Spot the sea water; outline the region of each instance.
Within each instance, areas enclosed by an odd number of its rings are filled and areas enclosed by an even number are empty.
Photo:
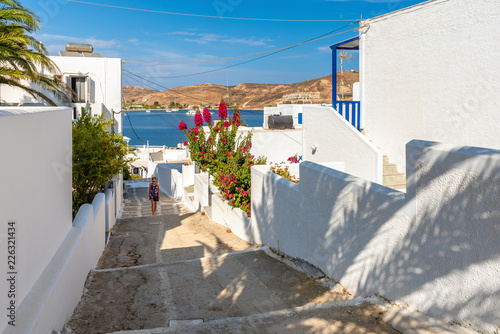
[[[149,146],[161,146],[176,147],[178,143],[184,142],[186,139],[183,132],[177,128],[182,119],[189,127],[193,125],[194,116],[189,116],[186,114],[187,110],[180,110],[167,113],[165,110],[155,110],[153,109],[148,112],[145,110],[140,110],[124,111],[123,120],[123,135],[130,138],[129,145],[144,145],[149,141]],[[241,119],[248,127],[259,127],[263,125],[263,110],[240,110]],[[217,110],[214,110],[212,117],[213,120],[219,120]],[[229,117],[232,117],[233,110],[228,110]]]

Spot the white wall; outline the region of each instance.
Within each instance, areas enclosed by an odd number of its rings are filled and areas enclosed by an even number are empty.
[[[272,162],[275,163],[286,162],[288,158],[296,154],[299,156],[303,155],[302,139],[303,135],[301,129],[293,130],[260,130],[256,129],[253,132],[251,153],[256,156],[266,156],[268,163]]]
[[[426,313],[461,323],[468,323],[487,333],[493,333],[500,325],[500,282],[497,277],[500,264],[499,224],[500,218],[500,151],[469,147],[461,147],[421,141],[413,141],[407,145],[408,194],[405,194],[311,162],[300,163],[300,184],[296,185],[270,172],[266,166],[252,167],[252,224],[258,231],[246,229],[247,239],[260,237],[263,244],[276,248],[288,255],[306,260],[324,271],[327,275],[340,282],[350,292],[359,295],[378,294]]]
[[[95,267],[105,246],[105,223],[110,217],[106,217],[105,203],[111,199],[100,192],[95,198],[92,204],[83,204],[73,222],[73,226],[44,271],[38,278],[36,283],[18,309],[16,327],[7,326],[4,334],[33,333],[49,333],[53,330],[61,331],[64,325],[70,318],[81,297],[85,281],[90,270]],[[24,274],[31,274],[28,270]]]
[[[160,184],[161,191],[168,196],[173,198],[177,200],[183,200],[184,193],[183,184],[183,178],[182,171],[183,163],[166,163],[164,164],[158,164],[155,170],[154,174]]]
[[[6,260],[6,227],[9,220],[17,221],[17,247],[16,252],[19,260],[16,268],[18,272],[16,301],[18,305],[22,302],[59,247],[71,228],[72,216],[72,198],[71,187],[72,181],[71,136],[71,112],[69,108],[39,107],[35,108],[0,108],[0,142],[2,142],[2,154],[0,154],[0,206],[0,221],[2,221],[2,253]],[[8,272],[5,259],[0,266],[3,273]],[[0,329],[6,324],[6,317],[0,317]],[[6,305],[6,294],[1,294],[2,305]],[[5,292],[6,281],[2,280],[1,287]]]
[[[194,175],[194,201],[193,199],[194,205],[194,211],[198,211],[209,205],[210,201],[209,200],[209,173],[200,173]]]
[[[167,149],[163,151],[163,160],[167,162],[170,161],[180,160],[187,159],[187,150],[185,149]]]
[[[398,165],[399,170],[405,170],[405,143],[413,139],[431,140],[465,145],[500,148],[500,138],[498,131],[500,120],[500,79],[500,7],[497,0],[436,0],[362,22],[361,25],[369,24],[369,28],[363,29],[360,35],[361,106],[366,136],[373,141],[390,160]]]
[[[303,109],[303,148],[304,146],[303,156],[304,160],[309,161],[318,162],[341,161],[345,163],[345,169],[347,173],[375,182],[382,183],[382,166],[383,162],[381,153],[371,142],[351,125],[331,107],[314,107],[304,106]],[[311,148],[313,146],[318,146],[314,152]]]
[[[104,248],[106,223],[111,224],[115,219],[114,201],[116,197],[114,189],[96,196],[92,204],[83,205],[72,224],[72,207],[71,112],[70,108],[40,107],[32,108],[0,108],[0,140],[5,144],[0,159],[2,170],[0,174],[0,218],[5,224],[1,233],[2,256],[7,259],[6,233],[7,222],[13,219],[16,223],[16,297],[11,299],[16,303],[16,327],[7,325],[7,316],[0,319],[0,329],[5,333],[50,333],[53,329],[59,331],[72,314],[80,298],[89,270],[95,266]],[[7,292],[0,297],[2,305],[8,305]],[[0,288],[4,291],[8,291],[6,280],[2,280]],[[7,261],[2,261],[1,270],[7,274]]]
[[[255,243],[260,244],[262,240],[259,234],[257,227],[253,222],[253,220],[249,218],[245,212],[238,208],[232,207],[224,200],[218,191],[211,193],[210,199],[211,207],[209,213],[210,220],[230,229],[236,236],[251,243]]]

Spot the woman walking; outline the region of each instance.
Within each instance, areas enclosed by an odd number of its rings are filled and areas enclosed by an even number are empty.
[[[149,198],[151,202],[151,205],[152,215],[156,215],[155,214],[157,207],[157,202],[159,201],[160,195],[160,186],[158,182],[156,177],[152,177],[152,181],[149,185]]]

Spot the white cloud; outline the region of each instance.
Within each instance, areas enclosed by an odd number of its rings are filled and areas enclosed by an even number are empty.
[[[331,53],[332,51],[329,46],[320,46],[322,47],[317,47],[316,50],[320,51],[322,53]]]
[[[180,31],[176,31],[174,32],[170,32],[167,34],[172,35],[179,35],[192,36],[196,35],[196,34],[192,32]]]
[[[206,44],[210,42],[215,42],[219,41],[226,36],[219,35],[211,33],[204,33],[202,34],[198,34],[196,35],[200,38],[185,38],[184,41],[189,42],[194,42],[200,44]]]
[[[114,39],[110,40],[97,39],[92,37],[90,38],[77,37],[64,35],[46,34],[40,34],[37,38],[46,44],[51,44],[49,43],[45,43],[44,40],[53,41],[64,41],[68,43],[79,43],[92,44],[94,48],[103,49],[107,49],[120,46],[119,41]]]
[[[185,56],[181,54],[175,52],[156,50],[158,49],[153,49],[149,51],[152,55],[153,54],[160,56],[161,58],[168,59],[181,59],[185,58]]]
[[[116,46],[119,46],[119,42],[116,40],[104,40],[92,38],[88,38],[83,40],[85,41],[85,42],[93,45],[94,48],[107,49],[112,48]]]
[[[234,44],[239,44],[253,46],[270,46],[266,43],[272,40],[265,38],[257,39],[253,37],[251,38],[242,38],[230,37],[222,35],[218,35],[213,33],[200,33],[198,34],[190,33],[189,36],[196,36],[196,38],[184,38],[183,41],[196,43],[201,44],[207,44],[211,42],[220,42]]]
[[[252,46],[264,46],[268,44],[266,42],[271,41],[268,39],[262,39],[256,40],[252,38],[249,39],[245,38],[234,38],[233,36],[233,38],[221,40],[223,42],[225,42],[235,44],[240,44]]]
[[[58,51],[64,51],[65,49],[65,44],[49,44],[45,46],[50,55],[59,55]]]
[[[138,45],[140,41],[140,40],[136,38],[132,38],[128,40],[128,42],[133,44]]]

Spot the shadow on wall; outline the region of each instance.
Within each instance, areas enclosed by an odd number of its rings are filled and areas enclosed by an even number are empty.
[[[261,201],[252,204],[256,222],[265,245],[282,249],[288,255],[304,259],[324,270],[327,275],[339,281],[353,294],[377,293],[387,298],[408,304],[412,307],[436,316],[448,318],[458,322],[469,322],[481,330],[492,332],[500,325],[500,284],[498,269],[500,265],[500,152],[486,149],[457,147],[429,142],[412,141],[407,146],[408,195],[310,162],[302,162],[296,200],[280,183],[289,181],[276,179],[274,175],[262,175]],[[257,174],[252,189],[258,189],[259,178]]]

